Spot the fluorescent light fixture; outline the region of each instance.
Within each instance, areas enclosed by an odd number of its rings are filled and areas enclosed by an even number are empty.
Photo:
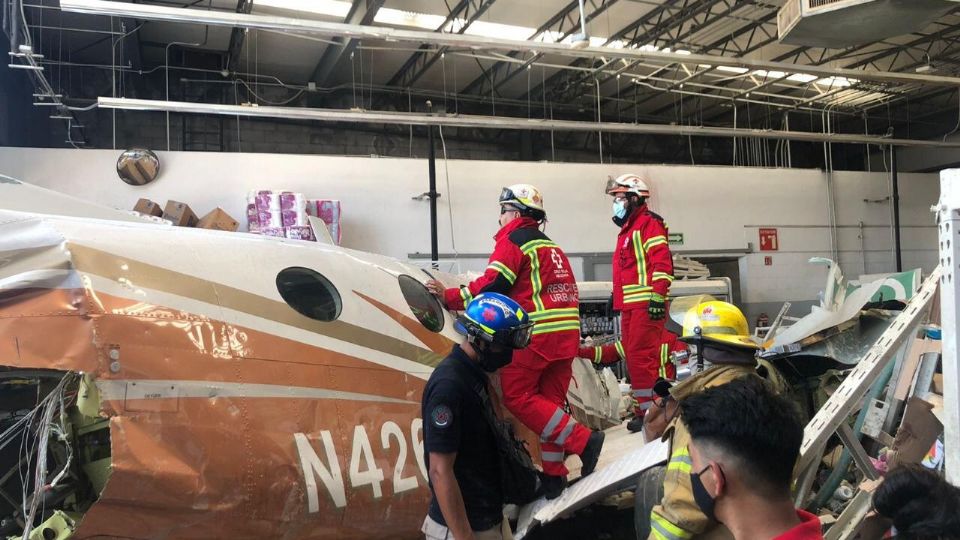
[[[468,115],[436,115],[417,113],[267,106],[247,106],[100,97],[97,102],[100,108],[252,117],[282,118],[300,120],[406,125],[435,125],[453,127],[555,131],[579,131],[619,133],[722,137],[751,137],[765,139],[779,139],[858,144],[960,148],[960,142],[947,142],[936,140],[892,139],[869,135],[825,133],[657,124],[640,124],[605,122],[590,122]]]
[[[374,22],[387,25],[409,27],[417,28],[427,30],[434,30],[442,26],[447,18],[444,16],[412,12],[388,8],[380,8],[374,18]],[[455,19],[448,24],[443,31],[452,32],[456,32],[466,24],[466,21],[461,19]]]
[[[342,19],[348,15],[351,7],[351,3],[346,1],[332,0],[256,0],[254,4],[254,10],[260,7],[266,7],[314,14],[335,17]]]
[[[437,45],[478,50],[521,51],[581,58],[603,58],[645,62],[706,64],[712,66],[727,66],[758,70],[778,71],[816,75],[820,78],[835,77],[838,84],[859,80],[871,80],[900,83],[915,83],[933,85],[960,86],[960,78],[926,74],[890,72],[874,72],[816,66],[806,66],[788,63],[696,54],[681,54],[658,51],[644,51],[630,47],[620,48],[590,46],[576,49],[564,44],[440,32],[432,32],[363,25],[348,24],[279,16],[189,9],[101,0],[60,0],[62,11],[127,17],[155,21],[171,21],[227,27],[238,27],[320,35]]]
[[[799,73],[795,73],[788,76],[787,79],[795,82],[808,83],[815,81],[817,77],[813,75]]]

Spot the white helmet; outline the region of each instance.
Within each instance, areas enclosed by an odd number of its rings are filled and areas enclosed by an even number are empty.
[[[503,188],[498,202],[501,206],[507,204],[515,206],[521,210],[531,210],[545,212],[543,205],[543,198],[541,193],[536,187],[529,184],[517,184]]]
[[[630,193],[635,194],[641,197],[648,198],[650,194],[647,184],[641,177],[635,174],[628,173],[620,176],[615,179],[610,179],[607,184],[606,193],[612,195],[619,193]]]

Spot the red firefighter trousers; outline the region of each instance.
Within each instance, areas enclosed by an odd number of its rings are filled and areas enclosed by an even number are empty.
[[[641,418],[651,406],[654,398],[653,388],[660,372],[661,340],[664,324],[664,320],[654,321],[649,318],[646,308],[623,311],[621,315],[621,326],[622,342],[625,352],[627,370],[630,376],[633,397],[638,403],[635,414]]]
[[[500,380],[505,404],[508,410],[526,426],[541,437],[541,456],[544,473],[553,476],[566,476],[569,472],[564,464],[564,453],[581,454],[592,431],[577,423],[563,408],[572,375],[572,358],[567,359],[549,360],[530,349],[514,351],[512,362],[500,370]]]

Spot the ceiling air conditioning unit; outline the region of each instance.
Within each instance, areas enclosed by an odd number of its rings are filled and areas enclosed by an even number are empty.
[[[956,7],[959,0],[787,0],[777,15],[779,41],[790,44],[830,48],[840,48],[872,42],[920,30]]]

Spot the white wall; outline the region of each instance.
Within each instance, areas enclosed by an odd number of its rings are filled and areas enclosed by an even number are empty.
[[[763,266],[764,254],[752,253],[741,260],[743,302],[756,304],[815,299],[826,272],[805,262],[811,256],[830,256],[829,211],[825,176],[821,171],[722,167],[650,166],[473,161],[439,161],[438,168],[440,252],[453,252],[447,206],[452,202],[456,251],[463,254],[489,254],[497,218],[496,199],[502,186],[526,181],[542,188],[550,220],[546,232],[570,253],[612,252],[616,229],[610,221],[610,199],[602,192],[608,175],[642,171],[652,177],[653,207],[666,218],[672,232],[684,233],[683,251],[748,250],[748,244],[758,246],[757,227],[778,227],[781,246],[770,266]],[[290,189],[312,197],[343,200],[343,243],[349,247],[405,258],[411,253],[429,253],[428,203],[410,198],[427,191],[427,166],[425,160],[345,157],[315,155],[160,152],[162,174],[156,182],[140,188],[121,183],[113,169],[120,151],[0,148],[0,171],[25,181],[119,208],[131,209],[140,196],[163,204],[168,198],[186,202],[200,215],[218,205],[244,223],[246,192],[253,189]],[[863,199],[881,199],[889,195],[888,175],[881,173],[835,172],[839,259],[846,273],[854,277],[863,271],[863,256],[868,274],[893,270],[889,203],[865,203]],[[929,208],[938,198],[937,175],[903,174],[901,178],[901,213],[905,269],[920,266],[929,271],[935,263],[936,234]],[[863,220],[865,251],[861,254],[857,223]],[[466,267],[478,267],[482,262],[472,258]],[[450,189],[446,187],[445,170],[448,166]]]

